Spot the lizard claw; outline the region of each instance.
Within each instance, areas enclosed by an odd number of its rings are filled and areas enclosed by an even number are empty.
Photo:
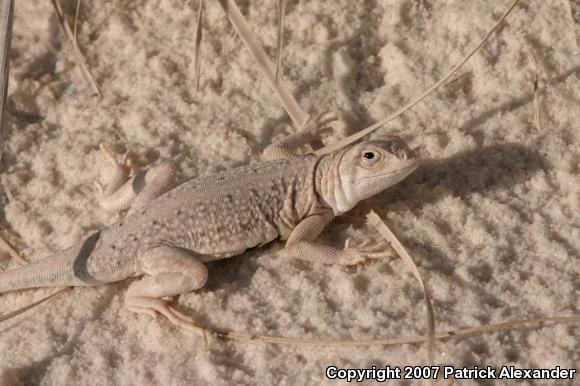
[[[136,155],[128,149],[122,156],[122,164],[128,174],[128,178],[131,178],[135,176],[139,173],[140,169],[137,162]]]
[[[344,250],[349,252],[352,256],[349,262],[350,265],[355,265],[364,262],[369,259],[381,259],[392,255],[389,250],[390,244],[385,241],[373,242],[371,240],[367,239],[355,246],[353,244],[352,238],[348,237],[345,243]]]
[[[351,237],[347,237],[347,238],[344,245],[344,249],[348,249],[351,248],[353,242]]]
[[[362,252],[373,252],[387,248],[389,244],[383,241],[379,242],[374,242],[370,239],[366,239],[359,243],[355,245],[352,237],[347,237],[344,247],[345,249],[350,248],[356,249]]]

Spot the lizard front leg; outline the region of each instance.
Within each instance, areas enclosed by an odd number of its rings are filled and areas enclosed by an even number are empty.
[[[171,297],[201,288],[206,284],[208,273],[207,268],[188,251],[177,247],[162,245],[153,248],[142,254],[139,258],[140,269],[145,275],[140,281],[132,283],[127,292],[125,300],[125,307],[131,311],[139,313],[145,313],[154,317],[158,314],[162,315],[174,324],[180,327],[194,330],[205,337],[203,329],[197,326],[194,320],[173,308],[162,298]]]
[[[100,149],[104,155],[109,165],[107,176],[107,181],[102,185],[97,185],[101,193],[100,205],[108,212],[117,212],[129,209],[129,215],[152,200],[173,188],[175,184],[175,169],[171,163],[167,162],[162,162],[148,169],[140,171],[133,156],[128,152],[123,155],[122,162],[118,162],[112,151],[106,145],[101,145]]]
[[[348,239],[344,249],[338,249],[333,247],[317,244],[312,241],[317,238],[324,228],[334,217],[331,213],[310,216],[301,221],[294,229],[287,241],[286,248],[292,256],[305,260],[327,264],[350,265],[354,265],[363,262],[367,259],[385,257],[390,255],[386,250],[388,245],[384,243],[379,243],[372,245],[366,243],[357,247],[350,247],[350,241]]]
[[[296,156],[294,150],[303,145],[311,143],[320,140],[321,135],[332,130],[332,127],[328,126],[328,124],[338,119],[334,115],[324,112],[313,117],[309,116],[303,127],[297,132],[290,135],[278,142],[268,146],[263,152],[263,160],[272,160],[288,158]]]

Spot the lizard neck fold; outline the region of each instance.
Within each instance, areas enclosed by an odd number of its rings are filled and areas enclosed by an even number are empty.
[[[344,153],[341,151],[321,156],[317,164],[315,175],[315,188],[317,193],[324,203],[332,209],[335,215],[339,215],[348,211],[357,204],[348,199],[349,195],[345,189],[348,185],[343,183],[339,170],[339,166]]]

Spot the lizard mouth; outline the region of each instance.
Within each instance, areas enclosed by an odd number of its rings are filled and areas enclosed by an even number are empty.
[[[375,175],[363,177],[353,182],[357,183],[364,180],[375,179],[385,177],[387,176],[400,177],[397,182],[403,179],[413,172],[419,167],[420,163],[418,159],[410,164],[400,169],[393,171]]]

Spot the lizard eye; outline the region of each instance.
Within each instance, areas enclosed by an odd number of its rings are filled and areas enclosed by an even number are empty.
[[[362,153],[362,163],[368,166],[372,166],[373,165],[380,160],[381,156],[381,154],[375,151],[371,151],[367,150]]]
[[[375,153],[371,152],[365,152],[363,155],[365,158],[370,160],[374,158],[375,157]]]

